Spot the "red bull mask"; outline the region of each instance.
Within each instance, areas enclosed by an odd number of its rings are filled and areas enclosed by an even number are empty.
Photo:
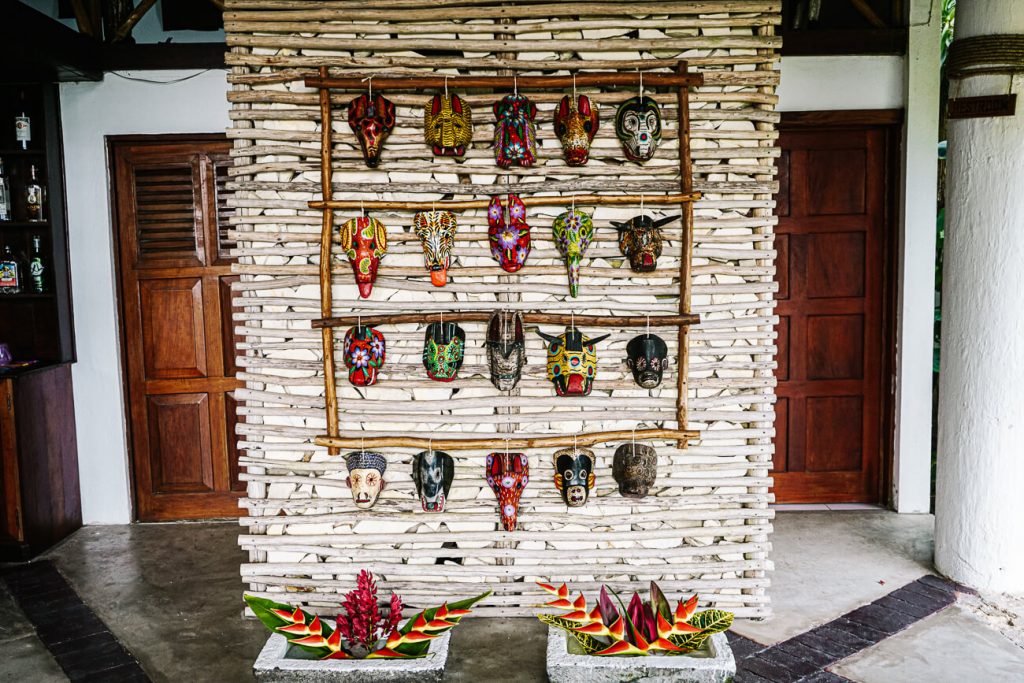
[[[383,364],[385,359],[385,339],[382,333],[372,327],[366,326],[357,326],[349,329],[346,333],[344,339],[344,363],[348,370],[350,383],[356,386],[368,386],[376,383],[379,369]]]
[[[525,222],[526,206],[517,195],[509,194],[507,200],[507,208],[503,207],[499,197],[492,197],[488,210],[488,235],[492,256],[506,272],[513,273],[521,269],[530,253],[531,245],[530,227]]]
[[[370,296],[377,274],[380,261],[387,251],[387,238],[385,225],[373,217],[364,216],[346,221],[339,229],[341,246],[348,256],[353,269],[360,296],[365,299]]]
[[[456,215],[450,211],[424,211],[415,214],[413,225],[415,234],[420,238],[423,247],[425,268],[430,272],[431,281],[434,286],[441,287],[447,283],[447,271],[451,264],[451,254],[457,229]]]
[[[348,107],[348,119],[350,127],[359,140],[367,167],[375,168],[378,166],[384,142],[393,129],[396,122],[395,105],[380,94],[375,95],[363,94],[351,101]]]
[[[497,497],[501,522],[504,529],[510,532],[516,530],[518,509],[521,496],[529,480],[529,464],[527,456],[523,453],[489,453],[486,458],[486,481]]]
[[[591,103],[589,97],[581,95],[574,99],[569,96],[563,97],[555,113],[554,122],[555,132],[562,144],[564,157],[568,166],[583,166],[588,162],[589,151],[599,125],[598,111]]]
[[[678,216],[668,216],[654,220],[645,215],[641,215],[624,222],[610,221],[612,225],[619,230],[619,245],[621,252],[628,258],[632,271],[641,273],[654,271],[663,248],[662,226],[680,217]]]
[[[558,396],[585,396],[590,394],[596,374],[597,366],[596,344],[610,336],[608,334],[592,339],[584,335],[578,328],[567,328],[563,335],[555,336],[546,334],[538,330],[538,334],[548,342],[547,359],[547,377],[553,383]]]

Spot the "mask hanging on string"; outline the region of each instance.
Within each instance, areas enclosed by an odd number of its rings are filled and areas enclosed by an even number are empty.
[[[661,140],[662,126],[660,108],[655,100],[647,96],[636,96],[625,101],[618,107],[615,120],[615,128],[616,134],[622,144],[625,155],[630,161],[643,162],[652,158]]]
[[[346,221],[339,229],[341,246],[350,260],[361,298],[369,298],[375,281],[380,261],[387,252],[387,238],[385,225],[373,217],[365,216]]]
[[[644,334],[635,337],[629,341],[626,348],[627,356],[626,365],[632,372],[635,383],[639,386],[646,389],[655,388],[661,383],[664,371],[668,364],[667,354],[668,350],[666,342],[657,335]]]
[[[454,459],[448,454],[442,451],[430,450],[414,454],[412,462],[412,475],[421,503],[422,509],[426,512],[440,512],[444,510],[454,477]]]
[[[558,396],[585,396],[590,394],[596,376],[597,366],[596,344],[610,336],[608,334],[592,339],[586,336],[577,328],[567,327],[563,335],[555,336],[546,334],[538,330],[538,334],[548,342],[547,359],[547,377],[553,383]]]
[[[423,247],[425,268],[430,272],[431,281],[434,286],[441,287],[447,283],[447,272],[451,262],[451,254],[457,229],[456,215],[450,211],[434,211],[422,211],[415,214],[413,224],[415,234],[420,238]]]
[[[386,457],[380,453],[363,450],[349,453],[345,457],[346,465],[348,472],[346,483],[351,490],[353,500],[357,508],[364,509],[372,508],[385,487],[384,475],[387,464]]]
[[[530,227],[525,223],[526,209],[525,205],[517,195],[510,194],[507,198],[508,204],[507,213],[498,196],[492,197],[488,209],[488,237],[492,256],[506,272],[513,273],[521,269],[530,253],[531,245]]]
[[[581,95],[576,98],[569,96],[563,97],[555,113],[554,124],[555,132],[562,144],[564,157],[568,166],[582,166],[587,163],[591,144],[598,129],[599,121],[597,109],[592,105],[588,96]]]
[[[492,314],[487,326],[486,351],[492,384],[499,390],[506,391],[513,389],[520,379],[526,362],[526,356],[523,317],[519,312],[499,311]]]
[[[497,165],[501,168],[508,168],[514,164],[523,167],[533,166],[536,159],[536,145],[535,120],[537,111],[536,106],[525,96],[514,94],[505,97],[492,106],[496,120],[494,136],[494,152]]]
[[[344,339],[344,362],[347,369],[350,383],[356,386],[369,386],[376,383],[379,370],[384,363],[386,350],[385,339],[382,333],[372,327],[359,325],[351,328],[346,333]]]
[[[351,101],[348,107],[348,120],[351,128],[359,140],[367,167],[374,168],[378,166],[384,142],[396,124],[395,105],[380,94],[374,96],[363,94]]]
[[[644,498],[656,481],[657,469],[657,455],[653,447],[643,444],[627,443],[619,446],[614,453],[612,472],[621,496],[631,498]]]
[[[518,509],[521,496],[529,480],[529,463],[525,453],[489,453],[486,458],[486,479],[489,486],[494,492],[498,501],[500,518],[504,529],[510,532],[516,530]]]
[[[556,451],[553,455],[553,463],[555,468],[554,483],[566,505],[570,507],[581,507],[586,504],[590,492],[594,487],[596,479],[594,472],[595,457],[592,450],[585,448],[566,448]]]
[[[580,262],[593,237],[594,228],[591,216],[578,209],[572,209],[557,216],[552,225],[554,240],[558,249],[565,259],[567,268],[570,295],[575,298],[578,294]]]
[[[472,139],[473,129],[471,108],[462,98],[455,94],[449,95],[435,94],[424,110],[424,130],[427,144],[431,145],[435,156],[454,157],[463,157]]]
[[[654,271],[663,248],[662,226],[679,218],[679,216],[667,216],[655,220],[645,215],[640,215],[625,222],[609,221],[619,232],[619,247],[623,255],[628,259],[632,270],[641,273]]]
[[[444,323],[434,322],[428,325],[426,331],[422,359],[428,375],[433,380],[443,382],[449,382],[454,380],[463,362],[466,336],[464,330],[456,324],[451,322]]]

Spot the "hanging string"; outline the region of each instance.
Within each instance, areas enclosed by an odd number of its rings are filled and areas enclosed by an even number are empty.
[[[573,194],[571,198],[571,214],[575,215],[575,194]]]
[[[635,436],[638,424],[634,424],[634,426],[632,429],[632,434],[631,438],[632,444],[632,451],[635,456],[636,450],[636,440]]]
[[[444,79],[444,96],[446,100],[449,99],[448,82],[449,76],[445,74]]]
[[[650,339],[650,315],[649,312],[646,316],[646,337]]]
[[[638,67],[639,81],[639,96],[641,100],[644,94],[643,91],[643,73]]]
[[[505,456],[508,457],[509,453],[509,437],[505,437],[504,439],[505,445]]]
[[[363,200],[361,198],[360,203],[360,218],[365,220],[365,216]]]
[[[571,320],[571,329],[574,335],[575,331],[574,316],[574,311],[570,310]]]
[[[368,82],[368,95],[369,99],[372,99],[372,82],[373,74],[361,80]]]
[[[358,332],[361,328],[361,314],[357,312],[357,324],[356,328]]]
[[[642,218],[645,215],[644,198],[643,192],[642,194],[641,192],[640,199],[640,213]]]
[[[440,323],[443,328],[444,323],[443,316],[443,310],[439,312],[440,318]]]
[[[574,456],[578,454],[577,441],[577,435],[575,432],[573,435],[573,452]]]
[[[573,82],[572,91],[573,95],[573,99],[574,107],[577,100],[576,79],[576,75],[574,72],[572,76]]]
[[[517,74],[513,74],[514,86],[514,94],[517,98],[518,96],[518,87]]]
[[[360,450],[361,452],[365,452],[365,442],[364,437],[361,433],[360,440]]]
[[[432,443],[432,436],[428,436],[428,454],[433,454]]]

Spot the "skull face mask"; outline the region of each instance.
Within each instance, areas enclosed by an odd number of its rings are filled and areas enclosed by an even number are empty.
[[[454,458],[445,452],[431,450],[420,452],[413,456],[412,467],[412,476],[421,501],[422,509],[426,512],[443,512],[454,477]]]
[[[663,241],[661,227],[680,217],[676,216],[664,217],[654,220],[645,215],[641,215],[624,222],[610,221],[612,225],[619,230],[619,246],[622,254],[628,258],[631,269],[635,272],[653,272],[656,268],[657,260],[662,253]]]
[[[526,359],[523,319],[521,312],[498,311],[491,315],[487,328],[486,349],[492,384],[499,390],[506,391],[513,389],[520,379]]]
[[[585,336],[579,329],[567,328],[565,332],[557,337],[537,331],[549,344],[547,352],[547,377],[553,383],[558,396],[585,396],[590,394],[596,374],[597,364],[596,344],[608,337],[608,334],[592,339]]]
[[[592,106],[588,97],[580,94],[575,103],[570,95],[563,97],[555,113],[554,124],[555,132],[562,144],[564,157],[568,166],[581,166],[587,164],[590,147],[598,128],[599,120],[597,109]]]
[[[660,108],[655,100],[646,96],[630,98],[621,104],[616,112],[615,127],[616,133],[623,146],[625,155],[630,161],[643,162],[652,158],[661,139],[661,121]]]
[[[526,207],[518,196],[509,194],[507,211],[503,208],[499,197],[492,197],[488,210],[488,235],[492,255],[506,272],[513,273],[521,269],[525,263],[531,248],[530,227],[525,223]]]
[[[486,480],[498,499],[500,517],[504,529],[511,532],[516,530],[518,508],[521,495],[529,480],[529,465],[527,456],[522,453],[489,453],[486,458]]]
[[[415,234],[420,238],[423,247],[425,267],[430,273],[431,281],[434,286],[440,287],[445,285],[447,281],[447,272],[451,262],[451,253],[457,228],[456,216],[451,211],[426,211],[415,213],[413,225]]]
[[[556,245],[566,261],[570,294],[574,298],[578,295],[580,262],[593,237],[594,228],[591,216],[577,209],[572,209],[555,218],[553,225],[553,234]]]
[[[613,457],[613,477],[617,483],[620,496],[632,498],[642,498],[646,496],[650,488],[655,483],[657,471],[657,456],[655,451],[652,447],[642,444],[626,443],[617,448]]]
[[[435,322],[429,324],[426,331],[422,357],[428,376],[435,381],[449,382],[455,379],[464,359],[465,333],[461,327],[451,322],[445,323]]]
[[[424,130],[427,144],[432,146],[434,156],[463,157],[472,139],[472,111],[468,104],[457,95],[448,96],[436,94],[424,109]]]
[[[349,382],[356,386],[368,386],[376,383],[378,371],[384,362],[386,346],[383,334],[374,328],[366,326],[357,326],[349,329],[346,333],[344,340],[344,362],[349,372]]]
[[[340,228],[340,240],[342,249],[346,252],[353,269],[360,296],[367,299],[370,295],[375,281],[380,261],[387,251],[387,239],[385,226],[375,218],[366,216],[348,220]]]
[[[627,366],[632,372],[636,384],[643,388],[649,389],[657,387],[661,382],[664,371],[668,364],[667,353],[668,349],[665,341],[656,335],[644,334],[635,337],[629,341],[626,348],[627,354]]]
[[[492,106],[496,120],[494,136],[494,152],[497,165],[501,168],[508,168],[514,163],[525,168],[534,165],[536,150],[536,137],[534,120],[537,112],[536,106],[525,96],[517,95],[508,95]]]
[[[383,477],[387,463],[385,456],[377,452],[363,451],[350,452],[345,457],[348,474],[346,482],[352,493],[353,500],[357,508],[366,509],[372,508],[386,484]]]
[[[348,119],[350,127],[359,139],[366,164],[373,169],[378,166],[383,143],[394,127],[396,122],[395,105],[381,95],[372,96],[364,94],[351,101],[348,107]]]
[[[575,449],[571,448],[565,448],[555,452],[553,456],[555,471],[554,480],[556,489],[560,492],[564,502],[570,507],[581,507],[587,502],[590,490],[594,487],[596,478],[594,472],[595,457],[592,450],[584,448]]]

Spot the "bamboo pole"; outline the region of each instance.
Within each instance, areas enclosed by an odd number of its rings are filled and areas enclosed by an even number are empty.
[[[693,251],[693,204],[688,202],[681,205],[683,220],[679,283],[680,289],[678,310],[681,315],[690,313],[691,274]],[[678,107],[679,153],[681,192],[685,194],[692,191],[692,180],[689,131],[690,127],[689,114],[689,89],[680,85],[678,89]],[[680,326],[678,333],[679,369],[677,376],[677,425],[679,429],[686,429],[687,422],[689,339],[689,326]],[[678,72],[686,72],[687,64],[681,61],[677,67]]]
[[[431,89],[448,87],[465,89],[474,88],[506,89],[521,88],[555,89],[572,87],[601,86],[618,86],[633,87],[638,86],[642,78],[651,86],[701,86],[704,79],[700,73],[689,74],[685,69],[672,73],[651,72],[641,77],[642,72],[586,72],[575,75],[523,76],[414,76],[380,77],[368,73],[340,78],[308,77],[303,80],[306,87],[325,89],[365,90],[367,77],[373,77],[372,87],[379,91]]]
[[[452,210],[485,209],[489,207],[490,199],[464,200],[398,201],[394,200],[361,200],[349,199],[343,200],[308,201],[308,207],[312,209],[351,209],[362,208],[366,210],[404,209],[409,210],[432,210],[436,208]],[[600,195],[585,194],[572,196],[520,196],[525,206],[616,205],[631,205],[639,202],[641,195]],[[656,205],[682,203],[687,204],[701,199],[701,192],[689,192],[684,194],[661,194],[643,195],[644,202]],[[508,185],[506,192],[550,191],[545,188],[545,184],[531,184]]]
[[[323,364],[325,391],[325,406],[328,436],[336,436],[339,432],[339,421],[337,400],[333,329],[324,327],[322,331]],[[320,278],[321,316],[328,317],[333,312],[331,268],[332,260],[333,208],[325,207],[323,211],[320,245],[320,259],[319,272]],[[320,90],[321,127],[321,168],[322,194],[324,201],[329,202],[332,197],[332,114],[328,91]],[[321,76],[327,76],[327,67],[320,67]],[[333,456],[338,453],[337,449],[331,447],[329,451]]]
[[[686,326],[700,324],[699,315],[692,314],[665,316],[622,316],[578,315],[532,312],[524,312],[524,323],[570,325],[608,327],[643,327],[649,322],[652,327],[677,326]],[[426,319],[427,313],[403,313],[353,314],[316,319],[310,322],[313,328],[325,328],[346,327],[357,324],[370,325],[432,322]],[[448,322],[487,322],[490,318],[492,311],[446,311],[440,314]],[[501,303],[495,303],[494,308],[501,309]]]
[[[554,448],[574,445],[589,446],[614,441],[624,441],[633,438],[634,432],[630,430],[621,430],[569,435],[563,435],[488,439],[460,438],[389,437],[348,438],[325,436],[317,436],[314,441],[317,445],[344,449],[348,448],[401,447],[446,450],[469,450],[503,448],[517,449],[524,448]],[[699,437],[699,432],[673,429],[644,429],[635,431],[635,438],[643,440],[660,439],[676,439],[683,443],[688,439],[695,439]]]

